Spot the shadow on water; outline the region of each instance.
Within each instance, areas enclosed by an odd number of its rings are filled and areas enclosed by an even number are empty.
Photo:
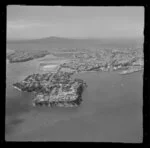
[[[20,124],[23,123],[23,119],[13,118],[10,122],[6,123],[5,128],[5,133],[6,135],[11,134],[14,130],[15,127]]]
[[[31,107],[29,105],[29,98],[28,100],[29,95],[25,95],[24,98],[22,94],[19,98],[7,98],[8,102],[7,100],[6,109],[6,116],[10,116],[20,114],[24,112],[25,112],[29,111]]]
[[[5,123],[5,134],[9,134],[9,133],[13,132],[13,130],[17,125],[22,123],[23,121],[22,119],[18,119],[18,116],[22,114],[30,111],[31,109],[31,105],[28,103],[30,103],[29,99],[31,99],[31,95],[26,93],[21,93],[17,96],[19,97],[7,97],[6,108],[5,107],[6,112],[5,115],[6,113],[5,120],[6,118]]]

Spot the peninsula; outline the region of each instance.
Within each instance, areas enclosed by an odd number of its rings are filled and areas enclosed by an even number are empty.
[[[7,55],[7,59],[8,59],[10,63],[24,62],[35,59],[43,57],[49,54],[49,52],[44,50],[42,51],[27,51],[23,50],[19,51],[21,50],[17,51],[19,50],[12,52],[13,53],[8,53]]]
[[[82,98],[81,96],[84,89],[87,85],[86,84],[83,80],[79,79],[74,79],[74,81],[71,77],[72,73],[65,72],[61,71],[57,71],[56,73],[34,74],[30,75],[23,80],[23,81],[13,84],[14,87],[19,89],[23,91],[30,92],[34,92],[33,104],[34,106],[43,105],[53,107],[53,106],[66,107],[72,107],[80,105],[81,101],[82,103]]]

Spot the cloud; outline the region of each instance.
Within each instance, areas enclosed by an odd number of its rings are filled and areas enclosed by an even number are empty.
[[[109,17],[92,17],[94,18],[77,19],[73,19],[65,20],[67,19],[54,21],[49,20],[45,21],[29,20],[23,20],[8,21],[7,24],[7,37],[10,38],[39,38],[49,36],[70,37],[119,37],[123,36],[128,37],[140,36],[142,35],[143,27],[143,23],[133,21],[126,18],[114,18],[116,19]]]
[[[45,26],[45,24],[40,23],[42,22],[34,21],[28,21],[22,20],[18,20],[16,21],[8,21],[7,24],[7,30],[9,31],[13,30],[11,31],[16,30],[14,31],[20,30],[18,31],[30,28],[37,27]]]
[[[26,38],[30,38],[34,37],[35,38],[37,34],[39,31],[39,29],[40,31],[42,26],[44,28],[48,25],[46,24],[45,24],[39,21],[35,21],[23,20],[19,19],[21,20],[9,21],[7,21],[7,38],[10,39],[24,38],[28,37]]]

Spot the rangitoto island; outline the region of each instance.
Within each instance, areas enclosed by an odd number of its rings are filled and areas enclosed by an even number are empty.
[[[41,106],[43,105],[51,107],[55,106],[64,107],[74,107],[80,105],[82,101],[82,93],[84,89],[87,85],[86,84],[83,80],[79,79],[72,79],[71,76],[74,73],[70,73],[61,71],[57,71],[56,73],[34,74],[30,75],[23,80],[23,81],[13,84],[14,87],[22,91],[31,92],[35,93],[34,94],[33,103],[34,106]]]

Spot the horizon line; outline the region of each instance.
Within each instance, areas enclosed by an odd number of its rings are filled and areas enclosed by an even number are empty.
[[[144,36],[134,37],[66,37],[52,36],[46,36],[48,37],[36,38],[23,38],[17,39],[19,38],[15,39],[10,39],[6,38],[6,42],[13,41],[26,41],[39,40],[51,38],[64,39],[80,39],[78,40],[82,39],[80,40],[84,39],[82,40],[87,39],[91,39],[95,40],[104,39],[144,39]]]

